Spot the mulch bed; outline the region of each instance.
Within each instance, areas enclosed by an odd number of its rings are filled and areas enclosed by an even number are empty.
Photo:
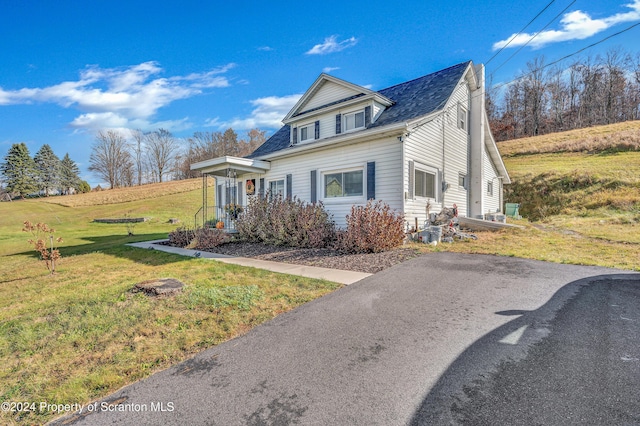
[[[235,241],[205,251],[234,256],[252,258],[271,261],[320,267],[369,273],[375,273],[420,255],[415,250],[408,248],[399,248],[379,253],[353,254],[344,254],[331,249],[314,249],[273,246],[264,244]]]

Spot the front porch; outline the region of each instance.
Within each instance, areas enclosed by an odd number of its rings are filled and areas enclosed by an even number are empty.
[[[222,229],[230,233],[237,233],[235,224],[238,216],[247,206],[236,204],[232,207],[226,206],[204,206],[199,209],[194,216],[194,227],[201,227],[216,228],[220,222],[223,224]]]
[[[236,232],[235,223],[239,215],[246,207],[248,196],[264,194],[264,179],[259,177],[270,169],[270,162],[237,157],[225,156],[192,164],[190,169],[202,172],[203,180],[202,206],[194,216],[194,227],[215,227],[220,221],[224,225],[222,229],[232,232]],[[214,188],[213,195],[210,199],[208,177],[214,177]]]

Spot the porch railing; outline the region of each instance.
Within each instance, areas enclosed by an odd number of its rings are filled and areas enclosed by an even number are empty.
[[[222,222],[225,230],[236,231],[235,223],[239,215],[245,208],[245,206],[235,205],[231,207],[227,206],[213,206],[201,207],[194,216],[194,228],[203,227],[215,228],[218,222]]]

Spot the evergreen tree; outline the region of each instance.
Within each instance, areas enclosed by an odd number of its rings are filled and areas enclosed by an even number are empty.
[[[34,156],[34,160],[36,167],[36,176],[39,189],[43,191],[45,196],[49,196],[51,190],[57,188],[60,180],[60,159],[55,154],[49,145],[45,143]]]
[[[80,192],[80,188],[81,180],[79,176],[80,171],[76,163],[70,158],[68,153],[66,153],[61,162],[60,175],[60,186],[63,194],[70,194],[73,188],[76,192]]]
[[[35,177],[36,172],[34,160],[31,157],[28,149],[25,143],[13,144],[5,158],[5,160],[0,166],[0,170],[5,180],[6,189],[8,193],[18,193],[22,198],[29,193],[34,192],[37,188]]]

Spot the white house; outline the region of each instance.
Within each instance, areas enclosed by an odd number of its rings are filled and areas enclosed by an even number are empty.
[[[456,205],[461,216],[477,217],[502,210],[503,185],[511,182],[489,128],[485,107],[484,66],[469,61],[378,91],[374,91],[322,73],[283,120],[284,125],[252,154],[244,158],[226,156],[192,164],[191,169],[216,177],[215,200],[209,200],[204,186],[202,220],[221,218],[229,212],[222,207],[232,203],[246,205],[248,196],[263,194],[268,191],[312,202],[322,201],[339,226],[343,225],[352,205],[365,205],[368,199],[382,200],[403,214],[410,224],[417,218],[421,225],[427,218],[427,210],[436,213],[442,208]]]

